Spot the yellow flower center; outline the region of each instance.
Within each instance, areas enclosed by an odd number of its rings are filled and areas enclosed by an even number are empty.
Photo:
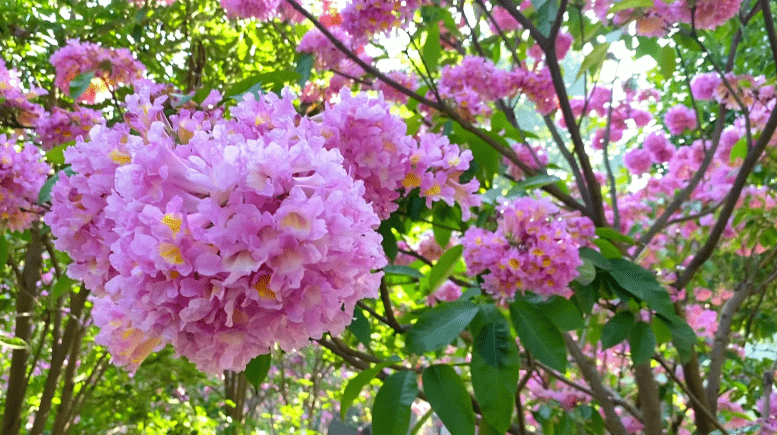
[[[260,276],[256,283],[252,286],[258,293],[260,297],[267,299],[275,299],[276,297],[275,293],[271,290],[268,287],[271,277],[268,273],[264,275]]]
[[[117,164],[122,165],[127,164],[131,162],[131,156],[116,149],[115,149],[110,152],[109,156],[112,161]]]
[[[165,214],[161,222],[166,225],[176,234],[180,231],[181,223],[182,225],[182,220],[178,218],[172,214]]]
[[[170,243],[161,243],[158,248],[160,256],[167,262],[171,264],[183,264],[184,262],[180,251],[177,246]]]

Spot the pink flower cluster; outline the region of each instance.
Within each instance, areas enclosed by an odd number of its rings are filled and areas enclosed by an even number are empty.
[[[548,200],[522,197],[500,206],[497,231],[492,232],[479,228],[470,228],[463,237],[464,257],[470,273],[477,274],[488,271],[484,278],[484,290],[504,301],[515,296],[516,291],[530,291],[544,296],[557,295],[568,296],[571,292],[567,285],[579,275],[577,269],[582,263],[578,251],[594,233],[594,227],[589,219],[577,216],[562,216],[558,207]]]
[[[381,98],[371,98],[364,94],[353,95],[344,89],[340,94],[341,102],[328,106],[322,117],[321,131],[327,137],[326,148],[337,149],[343,156],[346,168],[355,179],[363,181],[366,189],[365,197],[382,220],[386,218],[399,207],[393,202],[400,197],[399,189],[404,189],[406,193],[415,188],[420,188],[420,196],[426,199],[428,207],[433,201],[442,200],[452,206],[456,201],[461,205],[462,215],[465,220],[470,217],[470,207],[479,205],[480,199],[476,193],[479,187],[475,179],[463,185],[457,179],[469,166],[473,156],[469,150],[461,151],[457,145],[450,144],[446,137],[433,134],[422,134],[418,141],[406,133],[406,124],[398,117],[391,114],[388,104]]]
[[[492,21],[489,24],[492,32],[497,34],[500,29],[503,33],[520,29],[521,27],[517,20],[504,8],[500,6],[494,6],[491,12],[491,16],[496,23],[497,29]]]
[[[304,34],[296,50],[302,53],[310,53],[315,56],[318,67],[324,69],[329,69],[337,67],[340,62],[346,59],[345,55],[318,29],[314,28]],[[340,26],[333,26],[328,29],[336,38],[348,48],[358,50],[359,46],[354,43],[352,38]]]
[[[542,146],[538,145],[531,146],[527,144],[519,144],[512,144],[511,147],[515,152],[520,160],[532,169],[538,169],[547,166],[548,162],[548,157]],[[517,180],[524,179],[524,172],[518,167],[505,158],[504,161],[506,165],[508,165],[510,175]]]
[[[374,34],[387,32],[394,28],[398,27],[409,20],[422,3],[422,0],[350,0],[341,12],[343,28],[355,38],[359,39],[368,38]]]
[[[490,113],[490,109],[485,104],[507,96],[514,92],[510,73],[496,67],[492,61],[478,56],[465,56],[457,65],[445,65],[440,71],[439,90],[442,97],[452,99],[463,109],[473,114],[485,114]]]
[[[386,100],[402,104],[406,104],[409,98],[408,96],[398,91],[381,80],[376,80],[374,86],[378,90],[382,92]],[[407,89],[414,91],[419,88],[417,76],[400,71],[393,71],[386,74],[387,76]]]
[[[43,114],[44,110],[38,105],[29,101],[34,97],[46,94],[46,91],[42,89],[33,89],[29,92],[24,92],[21,87],[18,71],[13,69],[8,70],[3,59],[0,59],[0,116],[6,115],[13,117],[9,121],[13,124],[19,124],[25,126],[32,126]]]
[[[689,3],[684,0],[677,0],[668,4],[662,0],[655,0],[652,8],[629,9],[618,12],[612,19],[613,23],[617,25],[624,25],[633,18],[637,19],[637,34],[644,36],[665,36],[669,28],[676,23],[680,22],[693,25],[698,29],[714,29],[728,21],[738,13],[742,0],[726,0],[722,1],[708,0],[695,1],[692,9]],[[607,13],[614,2],[609,0],[595,0],[593,4],[593,8],[599,20],[606,23],[608,20]]]
[[[0,138],[0,230],[22,231],[28,228],[33,221],[39,218],[40,211],[36,205],[39,192],[45,182],[50,169],[48,165],[41,161],[41,155],[38,148],[28,143],[21,149],[17,149],[16,140],[3,134]]]
[[[672,135],[678,135],[683,133],[686,129],[690,130],[694,130],[697,125],[696,115],[694,111],[686,106],[681,104],[678,104],[667,110],[664,120],[668,129]]]
[[[78,101],[94,103],[98,93],[105,89],[114,88],[120,84],[129,84],[141,77],[145,68],[141,63],[134,59],[130,51],[126,48],[110,49],[102,47],[94,43],[82,42],[77,39],[70,39],[68,44],[55,52],[50,58],[50,62],[56,70],[55,85],[66,94],[69,94],[69,86],[71,81],[79,75],[90,71],[95,72],[95,77],[86,92],[79,97]]]
[[[281,2],[285,3],[285,0],[221,0],[221,5],[224,9],[230,18],[256,18],[263,21],[271,18],[276,14]]]
[[[545,68],[534,71],[518,68],[512,71],[506,71],[498,68],[490,60],[476,56],[465,56],[461,62],[454,66],[449,65],[442,68],[440,72],[439,91],[442,97],[453,99],[460,108],[473,115],[487,114],[491,112],[487,104],[501,98],[510,97],[522,92],[536,105],[539,112],[544,115],[549,114],[556,110],[558,104],[549,70]]]
[[[151,100],[147,89],[127,98],[127,123],[113,127],[97,126],[91,131],[89,140],[80,140],[65,153],[76,175],[63,177],[53,191],[52,211],[45,217],[57,238],[57,247],[69,253],[74,260],[68,273],[96,291],[95,321],[102,329],[97,341],[108,346],[116,363],[136,368],[149,353],[168,343],[206,372],[241,371],[252,358],[268,351],[276,344],[286,350],[302,347],[328,330],[338,335],[350,321],[357,300],[376,296],[380,275],[369,272],[386,264],[375,229],[380,221],[364,199],[364,185],[347,174],[339,151],[326,149],[319,123],[297,115],[288,92],[280,98],[272,94],[255,99],[250,96],[232,108],[234,119],[222,119],[207,112],[183,110],[169,119],[162,113],[165,96]],[[98,259],[90,261],[85,254],[90,253]]]
[[[73,111],[67,111],[58,107],[54,107],[51,112],[40,118],[35,126],[36,133],[43,149],[49,150],[57,146],[76,139],[76,138],[85,136],[94,125],[103,122],[103,118],[101,113],[97,111],[80,107],[76,105]]]

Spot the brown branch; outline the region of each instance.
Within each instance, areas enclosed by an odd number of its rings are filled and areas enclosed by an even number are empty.
[[[583,377],[591,388],[592,396],[599,402],[603,409],[605,414],[605,421],[610,432],[616,435],[626,435],[628,434],[619,417],[615,412],[613,397],[612,393],[605,388],[597,371],[594,362],[585,356],[575,341],[568,333],[564,333],[563,336],[567,348],[580,369]]]
[[[661,404],[658,388],[649,360],[648,362],[634,366],[634,376],[638,389],[638,396],[640,404],[640,408],[644,417],[642,420],[645,435],[663,435]]]
[[[82,286],[79,293],[71,294],[71,299],[70,314],[60,343],[53,346],[49,370],[41,397],[40,402],[30,434],[33,435],[41,435],[45,429],[54,396],[59,385],[60,376],[66,356],[74,342],[80,340],[78,331],[82,328],[80,317],[86,301],[89,292],[86,288]]]
[[[695,396],[677,377],[666,361],[659,355],[655,354],[653,358],[661,364],[667,373],[674,381],[696,405],[693,410],[699,410],[706,415],[707,419],[724,435],[729,435],[727,431],[714,417],[709,410],[704,404],[701,399]],[[701,430],[698,426],[697,429]]]
[[[38,226],[36,223],[30,230],[31,239],[28,245],[23,269],[17,278],[21,278],[17,284],[19,288],[16,297],[16,306],[15,337],[29,344],[32,324],[30,317],[26,314],[32,312],[37,289],[36,282],[40,279],[41,271],[43,246]],[[29,352],[27,348],[13,349],[10,369],[8,373],[8,382],[5,397],[5,408],[0,432],[4,435],[18,435],[20,430],[23,407],[27,387],[26,370],[26,364]]]
[[[764,17],[764,22],[774,62],[777,63],[777,35],[775,35],[775,27],[773,19],[771,15],[771,9],[768,0],[758,0]]]
[[[286,0],[292,7],[312,22],[317,29],[339,50],[347,57],[363,69],[399,92],[419,102],[443,113],[451,119],[461,125],[463,129],[473,134],[512,162],[528,175],[536,175],[537,172],[522,162],[511,148],[503,146],[484,132],[467,121],[455,111],[442,102],[435,102],[403,86],[378,70],[363,60],[334,36],[325,26],[295,0]],[[556,198],[568,207],[586,214],[586,208],[554,184],[542,186],[542,189]]]
[[[588,395],[594,398],[597,398],[592,390],[572,381],[562,374],[538,361],[535,360],[534,363],[556,379],[571,387]],[[641,422],[643,421],[643,413],[641,412],[630,403],[625,400],[612,390],[607,392],[611,397],[613,403],[620,406]],[[603,388],[608,389],[604,385]]]
[[[772,111],[768,120],[765,125],[757,142],[747,155],[726,198],[725,203],[715,224],[709,235],[707,241],[692,259],[683,273],[672,285],[677,290],[683,289],[712,254],[726,227],[748,178],[765,149],[777,127],[777,106]]]
[[[382,302],[384,307],[384,311],[387,323],[396,333],[402,333],[406,331],[408,327],[399,324],[394,314],[387,285],[386,286],[385,279],[381,279],[380,290],[380,294]]]

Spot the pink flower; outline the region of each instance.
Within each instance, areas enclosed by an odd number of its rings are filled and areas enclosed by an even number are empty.
[[[738,13],[742,0],[700,0],[695,3],[695,15],[692,19],[691,9],[684,0],[678,0],[670,6],[673,12],[675,19],[688,24],[694,24],[696,29],[714,29],[723,24]]]
[[[691,109],[684,105],[678,104],[669,109],[666,113],[665,118],[665,123],[671,134],[676,135],[682,134],[687,129],[691,130],[695,129],[697,125],[695,112]]]
[[[717,73],[711,72],[712,73],[699,74],[693,78],[690,85],[693,96],[698,100],[712,100],[715,96],[715,89],[720,85],[721,80]]]
[[[31,144],[25,143],[23,148],[17,150],[15,138],[9,138],[3,134],[0,138],[0,230],[22,231],[30,227],[33,221],[40,219],[38,214],[40,210],[37,205],[38,193],[45,182],[50,169],[48,165],[42,161],[39,149]]]
[[[466,232],[462,241],[464,246],[464,257],[470,273],[475,274],[486,273],[484,277],[484,290],[500,299],[511,299],[517,291],[529,291],[542,295],[569,295],[568,285],[578,275],[577,268],[582,262],[579,257],[578,248],[581,244],[579,229],[570,226],[560,214],[560,210],[548,200],[522,197],[500,206],[497,230],[493,233],[479,228],[471,228]]]
[[[58,238],[58,246],[73,257],[71,276],[83,276],[88,287],[96,290],[96,324],[103,329],[97,341],[108,346],[116,363],[134,368],[151,352],[168,343],[204,371],[242,370],[253,357],[269,351],[275,344],[286,350],[303,347],[327,331],[338,334],[348,325],[357,299],[376,296],[380,275],[369,272],[386,264],[375,229],[380,221],[364,198],[364,186],[346,172],[340,152],[327,149],[319,123],[298,116],[289,93],[244,99],[231,109],[235,119],[226,120],[210,113],[182,111],[170,120],[156,109],[157,101],[150,101],[148,91],[128,99],[128,120],[137,134],[129,134],[129,124],[93,128],[88,142],[81,141],[66,151],[66,159],[77,173],[55,188],[52,211],[46,218]]]
[[[342,11],[343,28],[357,39],[368,38],[374,34],[386,32],[407,22],[412,16],[415,11],[421,4],[421,0],[351,0]]]
[[[73,111],[67,111],[58,107],[54,107],[51,112],[40,118],[36,123],[36,132],[44,150],[49,150],[57,146],[68,142],[73,141],[79,137],[84,137],[93,126],[104,121],[101,113],[90,109],[82,108],[76,105]]]
[[[491,15],[496,24],[502,32],[507,32],[517,30],[521,28],[520,24],[518,22],[507,10],[500,6],[494,6],[491,11]],[[489,24],[493,33],[498,33],[498,32],[492,21]]]
[[[651,154],[646,150],[637,148],[626,153],[623,158],[624,164],[631,173],[635,175],[641,175],[649,171],[651,166]]]
[[[374,87],[382,92],[385,99],[391,101],[403,104],[407,103],[409,97],[390,86],[381,80],[376,80],[374,86]],[[413,75],[408,74],[400,71],[393,71],[385,75],[411,91],[417,90],[419,86],[417,78]]]
[[[19,72],[13,69],[9,70],[6,66],[4,60],[0,58],[0,112],[8,111],[15,117],[17,122],[25,126],[33,126],[39,118],[44,115],[44,111],[42,107],[30,101],[36,97],[47,93],[46,90],[35,88],[26,93],[22,88],[22,84],[19,76]]]
[[[114,88],[120,84],[129,84],[141,77],[145,68],[141,63],[134,59],[129,50],[123,48],[119,49],[108,49],[93,43],[81,42],[77,39],[71,39],[66,46],[59,49],[50,57],[50,62],[56,70],[55,85],[66,94],[70,93],[69,85],[72,80],[82,73],[94,72],[95,76],[87,90],[76,100],[94,104],[98,93],[107,88]]]
[[[256,18],[261,21],[267,21],[275,15],[281,3],[285,3],[285,0],[221,0],[221,5],[225,10],[227,14],[230,18]]]
[[[649,153],[651,158],[654,163],[661,163],[669,161],[672,157],[674,153],[674,147],[668,140],[663,132],[660,131],[649,134],[644,140],[644,147]]]

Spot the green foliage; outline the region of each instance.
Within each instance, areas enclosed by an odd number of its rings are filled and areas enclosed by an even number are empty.
[[[388,376],[375,397],[375,401],[372,412],[373,416],[373,434],[378,435],[405,435],[409,428],[411,411],[410,406],[418,394],[418,388],[414,373],[409,371],[401,371]]]
[[[451,366],[438,364],[425,368],[422,376],[425,394],[433,410],[440,418],[452,435],[475,435],[475,417],[469,395],[459,376]]]
[[[418,354],[442,349],[453,341],[469,324],[478,312],[478,307],[471,302],[462,300],[442,303],[422,314],[419,318],[406,333],[406,348],[408,352]]]

